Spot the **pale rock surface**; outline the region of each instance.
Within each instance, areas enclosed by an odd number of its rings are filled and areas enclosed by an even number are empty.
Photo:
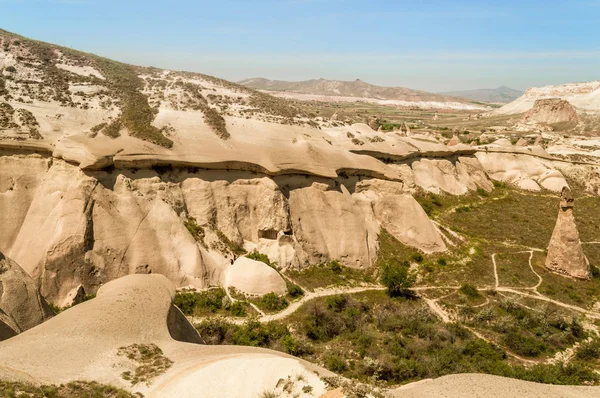
[[[581,279],[591,279],[591,271],[589,263],[583,251],[573,213],[574,199],[569,187],[564,187],[561,194],[561,199],[557,221],[548,248],[548,254],[546,260],[546,268],[552,271],[563,275]]]
[[[418,248],[427,253],[445,251],[446,247],[439,232],[418,203],[412,196],[403,192],[402,184],[386,181],[369,180],[371,181],[364,181],[357,186],[357,192],[353,195],[358,203],[370,203],[368,209],[372,211],[373,216],[366,219],[373,218],[394,237],[406,245]]]
[[[542,384],[502,377],[482,374],[458,374],[425,380],[405,385],[393,391],[392,396],[400,398],[448,398],[452,397],[473,398],[503,397],[508,398],[592,398],[600,395],[600,387],[570,386],[565,386]]]
[[[336,259],[351,267],[368,267],[374,263],[376,255],[376,243],[378,230],[366,224],[362,212],[349,193],[333,191],[323,191],[314,187],[308,187],[291,191],[289,201],[291,221],[294,235],[299,245],[305,253],[310,263],[326,262],[330,259]]]
[[[87,380],[116,386],[134,392],[140,392],[149,397],[197,397],[200,390],[203,397],[239,396],[258,396],[266,390],[274,391],[279,379],[301,375],[306,379],[304,384],[312,387],[317,397],[328,389],[314,372],[323,377],[334,376],[331,372],[290,356],[270,350],[248,347],[210,346],[202,345],[202,339],[177,308],[173,306],[175,287],[163,275],[130,275],[108,283],[99,290],[97,297],[67,310],[46,322],[6,341],[0,342],[0,378],[44,384],[59,384],[74,380]],[[133,386],[122,377],[123,371],[127,369],[124,358],[116,355],[120,347],[126,347],[134,344],[156,344],[165,356],[173,361],[172,366],[148,384],[142,383]]]
[[[568,185],[562,174],[551,165],[551,163],[530,155],[496,152],[479,152],[475,155],[481,163],[485,171],[490,178],[497,181],[509,182],[524,190],[539,191],[541,186],[549,190],[560,192],[564,186]]]
[[[79,169],[62,162],[54,162],[37,191],[9,254],[30,276],[40,284],[42,295],[53,302],[59,297],[66,297],[72,289],[85,282],[89,285],[98,282],[91,266],[85,262],[84,257],[92,238],[92,222],[93,202],[90,197],[98,184],[96,180],[83,174]],[[54,302],[61,307],[72,303]]]
[[[553,99],[540,99],[536,100],[533,107],[525,116],[523,120],[525,123],[550,124],[564,122],[577,122],[579,118],[576,110],[568,101],[557,98]]]
[[[448,160],[424,159],[413,162],[412,166],[415,184],[427,191],[437,194],[443,192],[454,195],[462,195],[466,193],[470,190],[475,190],[479,187],[488,191],[492,189],[493,185],[485,173],[481,164],[476,158],[460,157],[454,164]]]
[[[286,283],[279,273],[267,264],[244,257],[240,257],[227,269],[226,282],[226,286],[231,286],[246,294],[256,296],[261,296],[272,292],[281,295],[286,293]]]
[[[286,199],[275,182],[271,178],[264,177],[248,180],[238,180],[230,183],[224,180],[209,182],[194,178],[188,178],[182,184],[182,190],[189,214],[197,219],[198,225],[211,225],[221,231],[232,241],[242,245],[246,241],[258,242],[259,238],[267,238],[275,240],[280,232],[290,232],[289,206]]]
[[[51,318],[53,313],[45,301],[41,296],[35,283],[23,270],[17,263],[6,257],[0,252],[0,340],[4,340],[34,327]]]
[[[42,182],[52,162],[50,158],[37,155],[27,156],[14,155],[10,156],[0,156],[0,251],[8,252],[19,232],[36,193],[38,187]]]

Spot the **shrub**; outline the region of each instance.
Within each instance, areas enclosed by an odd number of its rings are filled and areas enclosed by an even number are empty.
[[[230,305],[229,310],[233,316],[238,317],[243,317],[246,315],[246,311],[244,306],[241,302],[237,301]]]
[[[600,359],[600,340],[597,339],[581,344],[579,348],[576,353],[576,358],[586,361],[596,360]]]
[[[304,295],[304,292],[301,287],[293,283],[287,282],[287,287],[288,295],[293,298],[296,298]]]
[[[464,284],[459,288],[460,292],[469,298],[473,299],[481,297],[481,295],[478,290],[474,285],[470,284]]]
[[[268,256],[265,254],[259,253],[258,251],[254,250],[254,251],[246,255],[247,258],[257,261],[262,262],[270,266],[271,266],[271,263]]]
[[[419,253],[416,253],[411,256],[411,260],[415,262],[420,263],[424,260],[423,256]]]
[[[507,333],[503,339],[505,344],[514,352],[519,355],[530,357],[536,357],[543,353],[546,349],[545,343],[525,334],[524,332],[514,331],[514,330]]]
[[[384,264],[382,268],[381,283],[387,287],[387,291],[390,296],[403,296],[410,295],[410,289],[414,284],[416,280],[416,277],[410,273],[408,263],[402,263],[402,264],[392,260]]]
[[[272,292],[265,295],[260,299],[260,303],[262,307],[269,311],[277,312],[282,310],[286,308],[289,304],[286,299],[277,295],[273,292]]]
[[[327,264],[328,268],[335,273],[341,273],[343,270],[342,266],[337,260],[333,260],[328,263]]]
[[[109,124],[105,125],[103,129],[101,130],[104,135],[111,138],[117,138],[121,135],[120,132],[123,126],[123,125],[120,119],[115,120]]]
[[[344,360],[339,354],[335,353],[330,355],[326,357],[324,363],[325,367],[331,371],[339,373],[346,371],[348,367]]]
[[[15,67],[13,66],[9,66],[5,68],[6,71],[12,73],[16,73],[17,71]]]
[[[333,296],[329,296],[326,298],[327,308],[335,312],[340,312],[345,308],[348,301],[347,297],[343,295],[331,295]]]
[[[213,289],[201,292],[180,292],[176,294],[174,304],[186,315],[194,315],[198,313],[205,312],[214,313],[223,308],[223,300],[226,296],[226,292],[221,288]]]
[[[104,123],[101,123],[92,127],[90,130],[92,131],[90,132],[96,133],[100,132],[105,126],[106,128],[107,123],[106,122],[102,122]]]
[[[196,219],[190,216],[184,222],[185,227],[194,238],[198,242],[200,242],[202,246],[206,246],[204,242],[205,232],[204,228],[198,225]]]

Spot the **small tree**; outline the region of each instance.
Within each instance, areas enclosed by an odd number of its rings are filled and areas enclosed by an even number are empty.
[[[410,267],[408,262],[399,263],[398,261],[392,260],[385,263],[382,268],[381,280],[382,284],[386,286],[388,294],[393,297],[402,296],[407,296],[412,294],[410,289],[416,281],[416,277],[409,270]]]

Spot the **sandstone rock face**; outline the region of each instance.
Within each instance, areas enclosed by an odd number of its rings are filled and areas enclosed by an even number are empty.
[[[493,185],[487,176],[480,162],[476,158],[460,157],[454,164],[448,160],[424,159],[417,161],[412,164],[415,184],[427,191],[438,194],[443,192],[454,195],[462,195],[477,188],[481,188],[487,191],[493,190]]]
[[[40,294],[35,282],[21,268],[18,264],[6,257],[0,252],[0,340],[4,340],[38,325],[52,317],[53,314],[49,307]]]
[[[37,155],[29,156],[0,156],[0,251],[8,252],[18,234],[32,202],[38,187],[43,180],[52,162],[50,158],[41,157]]]
[[[498,181],[502,181],[511,183],[524,190],[539,191],[541,190],[540,186],[556,192],[561,192],[562,188],[568,185],[563,175],[550,164],[536,157],[521,154],[494,152],[479,152],[475,155],[481,163],[487,175],[492,179]]]
[[[278,272],[267,264],[244,257],[240,257],[227,269],[227,286],[231,286],[246,294],[260,296],[273,292],[279,295],[283,294],[287,291],[286,287],[286,283]]]
[[[376,242],[378,230],[365,223],[363,213],[348,192],[324,191],[316,187],[308,187],[294,190],[290,194],[290,213],[293,232],[295,237],[310,263],[318,263],[325,262],[329,259],[337,259],[350,266],[371,266],[376,258]]]
[[[388,182],[384,184],[362,184],[359,188],[359,192],[354,194],[357,201],[369,203],[372,210],[373,218],[392,235],[401,242],[409,246],[417,247],[427,253],[445,251],[446,247],[440,234],[419,204],[411,195],[402,192],[402,184]]]
[[[553,98],[549,99],[542,99],[536,100],[533,107],[525,116],[523,120],[526,123],[550,124],[564,122],[576,122],[579,120],[576,109],[566,100],[558,98]]]
[[[564,186],[561,195],[561,201],[556,225],[548,247],[548,253],[546,261],[546,267],[552,271],[564,275],[580,279],[591,279],[591,271],[589,263],[583,251],[573,213],[574,198],[569,188]]]

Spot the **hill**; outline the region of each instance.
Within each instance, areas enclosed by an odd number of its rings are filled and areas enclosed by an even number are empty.
[[[521,96],[523,92],[519,90],[515,90],[505,86],[503,86],[493,89],[480,89],[460,91],[453,91],[440,93],[443,95],[459,97],[472,101],[495,103],[508,103],[513,101]]]
[[[600,81],[592,81],[594,82],[576,83],[571,83],[560,85],[553,85],[542,87],[529,88],[522,96],[510,103],[494,111],[494,114],[515,114],[527,112],[534,106],[536,100],[557,98],[565,100],[572,104],[576,108],[582,111],[595,112],[600,112]]]
[[[281,97],[300,99],[312,99],[330,101],[377,101],[381,103],[392,104],[401,106],[425,108],[476,109],[485,109],[464,99],[400,87],[387,87],[370,84],[359,79],[352,81],[329,80],[323,79],[294,82],[271,80],[260,78],[250,78],[237,83],[254,89],[272,92]]]

